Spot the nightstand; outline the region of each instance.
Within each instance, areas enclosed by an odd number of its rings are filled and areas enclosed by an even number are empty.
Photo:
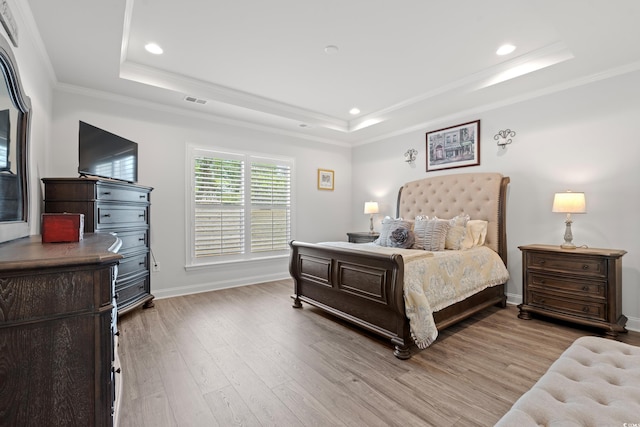
[[[523,302],[518,307],[520,311],[518,317],[522,319],[531,319],[531,313],[538,314],[597,328],[603,329],[607,337],[614,338],[621,332],[626,332],[625,326],[628,319],[621,313],[622,257],[627,252],[623,250],[587,248],[563,249],[558,246],[544,245],[528,245],[519,247],[523,256]]]
[[[375,232],[371,233],[372,232],[348,232],[348,241],[352,243],[367,243],[372,242],[379,237],[379,233]]]

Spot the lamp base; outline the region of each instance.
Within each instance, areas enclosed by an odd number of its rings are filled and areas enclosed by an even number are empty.
[[[564,243],[560,245],[561,248],[566,249],[576,249],[576,245],[572,243],[573,237],[571,227],[572,222],[570,214],[568,212],[565,222],[566,225],[564,237]]]

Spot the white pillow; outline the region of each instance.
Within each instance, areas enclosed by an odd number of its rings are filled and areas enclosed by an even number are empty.
[[[413,248],[416,249],[421,249],[429,251],[443,251],[445,247],[446,234],[450,227],[450,222],[447,220],[442,220],[434,219],[432,220],[416,220],[414,226],[415,242]]]
[[[465,236],[461,245],[461,249],[469,249],[476,246],[481,246],[485,244],[486,237],[488,225],[488,221],[480,220],[468,220],[466,226]]]

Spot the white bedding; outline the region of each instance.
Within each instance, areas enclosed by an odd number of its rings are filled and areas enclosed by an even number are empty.
[[[427,348],[437,337],[438,333],[433,317],[433,313],[462,300],[489,287],[505,283],[509,278],[509,273],[498,254],[486,246],[457,251],[450,250],[431,252],[422,250],[382,247],[372,243],[366,244],[358,244],[343,242],[325,242],[321,244],[339,247],[386,254],[401,254],[404,262],[404,295],[406,316],[409,320],[412,337],[419,348]]]

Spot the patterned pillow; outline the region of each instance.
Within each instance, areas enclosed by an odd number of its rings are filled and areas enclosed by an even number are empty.
[[[392,231],[389,237],[389,246],[394,247],[407,249],[412,247],[415,241],[415,239],[413,231],[403,226],[401,226]]]
[[[398,229],[411,231],[413,227],[413,223],[410,221],[406,221],[400,218],[394,219],[387,217],[382,220],[382,228],[380,232],[380,236],[376,239],[375,243],[380,246],[391,247],[400,247],[394,245],[390,239],[393,232]]]
[[[442,251],[445,247],[446,234],[450,227],[450,222],[446,220],[433,219],[424,221],[416,220],[414,228],[415,240],[413,248],[418,249],[423,249],[429,251]]]
[[[465,237],[466,233],[466,225],[470,218],[469,215],[462,213],[453,218],[449,220],[450,226],[446,236],[445,245],[445,249],[458,250],[462,249],[462,242]]]

